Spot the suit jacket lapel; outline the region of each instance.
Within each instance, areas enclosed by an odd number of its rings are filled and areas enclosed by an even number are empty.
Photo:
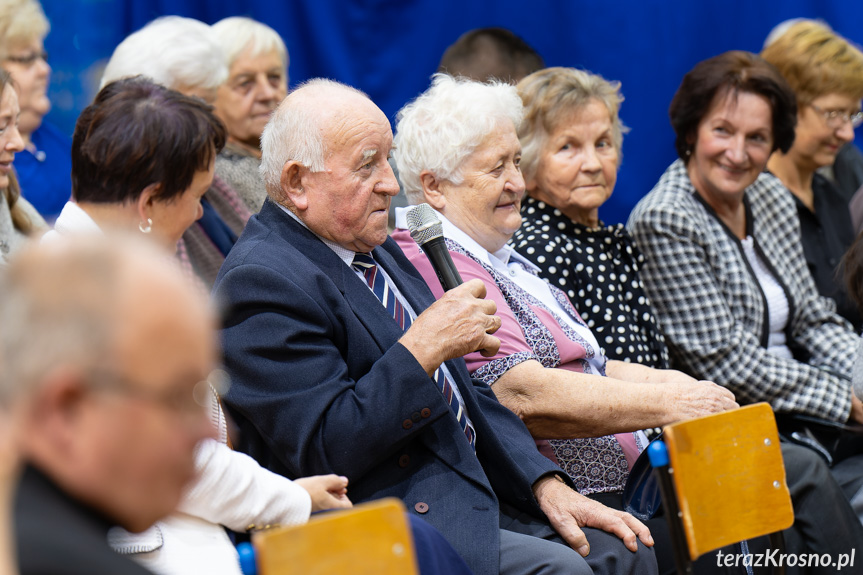
[[[406,272],[411,270],[405,268],[383,247],[378,247],[371,253],[380,266],[385,270],[400,292],[417,314],[421,312],[435,301],[433,296],[419,273],[414,276]],[[401,249],[393,244],[394,249]]]
[[[402,333],[395,321],[380,312],[381,302],[345,262],[314,234],[283,211],[268,199],[261,210],[259,217],[264,224],[304,254],[329,277],[344,296],[348,304],[380,348],[382,353],[391,347],[401,337]]]
[[[345,286],[343,293],[347,302],[360,321],[368,330],[372,338],[378,345],[383,353],[395,344],[404,333],[396,322],[386,311],[380,301],[354,271],[342,262],[342,285]]]

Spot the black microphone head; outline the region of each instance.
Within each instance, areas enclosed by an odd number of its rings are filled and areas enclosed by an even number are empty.
[[[406,217],[408,226],[411,236],[417,244],[421,246],[430,240],[443,236],[443,232],[442,225],[432,207],[426,203],[422,203],[410,208],[407,212]]]

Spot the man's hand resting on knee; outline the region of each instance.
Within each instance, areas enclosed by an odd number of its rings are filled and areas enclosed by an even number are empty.
[[[544,476],[533,485],[534,496],[554,529],[582,556],[587,556],[590,551],[589,543],[581,528],[586,527],[596,528],[616,535],[622,539],[627,548],[634,552],[637,550],[637,538],[646,546],[653,546],[654,542],[647,527],[630,514],[609,508],[578,493],[555,476]]]

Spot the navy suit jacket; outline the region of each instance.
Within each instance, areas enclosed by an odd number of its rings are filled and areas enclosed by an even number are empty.
[[[252,218],[224,264],[213,291],[225,314],[222,337],[226,366],[233,383],[224,401],[240,432],[235,445],[272,470],[292,478],[335,472],[349,477],[349,495],[354,502],[394,495],[443,533],[477,574],[498,574],[501,503],[511,516],[548,527],[530,489],[537,478],[560,469],[537,451],[534,441],[519,418],[499,403],[488,386],[470,378],[462,359],[446,362],[477,431],[476,456],[437,386],[398,339],[404,334],[365,283],[322,241],[268,200],[259,214]],[[372,253],[416,312],[420,313],[435,300],[426,283],[390,237]]]
[[[85,503],[74,499],[37,468],[28,464],[24,469],[17,488],[14,510],[15,529],[18,569],[21,575],[153,575],[150,571],[139,565],[130,558],[117,553],[110,548],[107,537],[112,521]]]

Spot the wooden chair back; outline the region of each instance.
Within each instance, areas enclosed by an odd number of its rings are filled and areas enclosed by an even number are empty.
[[[674,424],[664,427],[664,439],[668,450],[671,471],[690,557],[693,561],[705,553],[733,543],[784,530],[793,524],[794,515],[787,485],[777,429],[772,409],[767,403],[759,403],[734,410]]]
[[[351,509],[313,515],[307,524],[257,532],[252,536],[258,575],[334,575],[348,573],[356,575],[388,575],[417,574],[418,570],[412,538],[404,505],[394,497],[356,505]]]

